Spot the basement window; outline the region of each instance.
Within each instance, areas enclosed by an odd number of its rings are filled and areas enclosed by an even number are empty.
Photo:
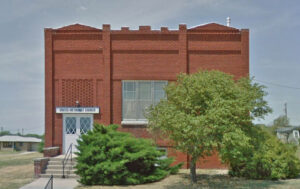
[[[122,81],[122,124],[135,125],[144,125],[148,123],[148,122],[144,115],[147,109],[150,105],[154,105],[158,103],[161,99],[165,99],[166,97],[164,90],[164,87],[167,85],[167,81]]]

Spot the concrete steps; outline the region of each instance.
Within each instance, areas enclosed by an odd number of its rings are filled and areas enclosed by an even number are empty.
[[[45,173],[46,174],[63,174],[63,170],[61,169],[47,169]],[[65,169],[65,174],[75,174],[75,170],[73,169]]]
[[[62,178],[63,176],[63,161],[64,157],[60,156],[58,157],[50,158],[50,161],[49,159],[48,164],[44,174],[41,174],[41,177],[44,178],[49,178],[52,174],[54,178]],[[76,168],[75,167],[77,163],[76,159],[74,158],[71,163],[70,159],[69,159],[65,166],[65,178],[80,178],[75,173]]]
[[[49,165],[48,163],[47,169],[61,169],[64,167],[61,165]],[[67,165],[66,164],[65,169],[70,169],[71,168],[75,169],[75,165]]]
[[[48,165],[62,165],[62,161],[51,161],[51,159],[48,163]],[[68,165],[76,165],[77,162],[71,162],[69,161],[65,164]]]
[[[62,178],[62,174],[46,174],[41,174],[41,178],[50,178],[51,176],[52,175],[53,175],[54,178]],[[65,178],[75,178],[79,179],[79,176],[74,174],[68,174],[70,175],[65,175]]]

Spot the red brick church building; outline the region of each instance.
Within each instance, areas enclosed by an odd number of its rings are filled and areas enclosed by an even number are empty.
[[[152,30],[150,26],[140,26],[138,30],[131,30],[127,27],[123,27],[119,30],[112,30],[110,25],[103,25],[102,29],[95,28],[78,24],[71,25],[56,29],[45,28],[45,147],[59,146],[61,154],[65,152],[71,143],[75,143],[78,137],[92,128],[95,122],[107,124],[120,124],[119,130],[129,132],[138,137],[149,138],[150,134],[146,131],[147,121],[144,116],[144,110],[151,104],[157,103],[161,98],[165,98],[163,87],[170,81],[175,81],[177,73],[194,73],[200,69],[217,70],[232,74],[237,78],[249,76],[249,29],[238,29],[213,23],[190,28],[185,25],[181,24],[177,30],[169,30],[166,26],[158,30]],[[187,168],[189,157],[185,154],[176,151],[165,142],[158,140],[157,145],[166,150],[168,156],[174,156],[177,162],[184,161]],[[208,158],[199,165],[203,168],[223,168],[218,159],[217,155]]]

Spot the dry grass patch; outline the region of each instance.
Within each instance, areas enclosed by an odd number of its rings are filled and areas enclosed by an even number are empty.
[[[42,154],[36,152],[32,153],[25,154],[12,152],[11,154],[4,154],[0,155],[0,168],[8,166],[16,166],[20,165],[31,164],[33,165],[33,159],[34,159],[38,157],[42,157]]]
[[[293,179],[276,181],[262,180],[249,180],[241,178],[232,178],[227,175],[227,171],[223,170],[197,170],[197,176],[198,182],[195,184],[191,184],[190,179],[189,170],[181,169],[177,175],[172,175],[158,182],[148,184],[132,186],[78,186],[77,189],[122,189],[126,188],[131,189],[199,189],[213,188],[228,189],[234,188],[241,189],[250,189],[254,188],[261,189],[265,188],[280,189],[294,189],[299,188],[300,184],[300,179]]]
[[[24,185],[34,180],[33,167],[33,165],[23,165],[19,166],[10,166],[4,167],[0,169],[0,181],[1,189],[8,189],[19,188]]]
[[[0,183],[1,189],[15,189],[19,188],[24,185],[31,182],[34,178],[34,170],[33,159],[40,157],[42,157],[42,154],[38,153],[20,154],[22,153],[12,153],[10,154],[0,154]]]

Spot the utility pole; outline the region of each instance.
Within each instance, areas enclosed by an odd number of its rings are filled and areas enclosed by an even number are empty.
[[[24,134],[24,129],[22,127],[22,137]]]
[[[287,103],[285,101],[284,105],[284,109],[286,121],[288,120],[287,113]],[[288,126],[287,124],[286,126]]]

